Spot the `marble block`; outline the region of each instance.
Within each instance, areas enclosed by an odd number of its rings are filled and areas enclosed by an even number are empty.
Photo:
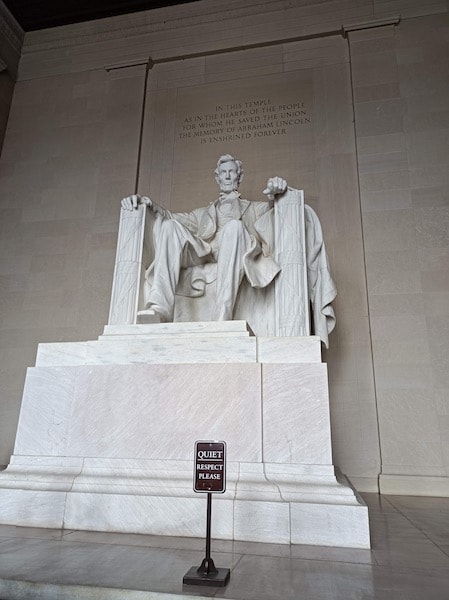
[[[2,524],[12,524],[23,527],[62,528],[64,521],[64,516],[66,508],[66,494],[49,490],[39,491],[28,489],[6,489],[2,486],[0,489],[0,512]]]
[[[319,336],[309,336],[305,337],[257,337],[257,354],[258,362],[263,363],[301,363],[316,362],[321,363],[321,342]]]
[[[72,423],[71,419],[73,398],[75,392],[76,372],[74,368],[60,367],[54,367],[50,369],[35,368],[28,368],[24,389],[15,446],[15,454],[32,454],[46,456],[58,456],[66,454],[67,446],[67,437]]]
[[[121,458],[184,459],[191,458],[194,441],[198,439],[222,439],[227,441],[229,449],[229,460],[261,461],[261,426],[260,397],[261,365],[255,364],[235,364],[147,364],[52,367],[36,367],[30,370],[24,392],[23,405],[14,453],[20,455],[79,456]]]
[[[262,542],[286,544],[290,543],[290,507],[288,503],[244,500],[236,500],[234,506],[234,539],[243,541]]]
[[[186,322],[143,324],[133,324],[105,325],[103,335],[98,339],[107,339],[118,336],[126,336],[132,339],[142,336],[146,338],[151,337],[177,337],[203,335],[214,336],[241,336],[246,337],[250,335],[254,335],[246,321],[238,320],[231,321],[208,321]]]
[[[332,464],[330,430],[329,426],[330,422],[326,365],[321,363],[302,363],[300,364],[263,364],[262,372],[264,396],[263,401],[263,449],[264,461],[269,462],[310,464]]]
[[[126,459],[77,459],[16,456],[4,475],[0,491],[0,514],[3,522],[36,526],[183,536],[203,537],[204,532],[205,495],[193,493],[193,461]],[[366,507],[348,486],[337,480],[332,467],[304,465],[230,462],[227,469],[227,486],[224,494],[216,495],[214,503],[214,538],[278,543],[298,543],[369,548],[369,533]]]
[[[205,537],[206,519],[206,495],[202,494],[191,498],[182,497],[139,495],[120,495],[79,493],[68,495],[64,524],[66,528],[99,531],[116,531],[120,532],[170,536]],[[233,511],[233,501],[221,499],[213,504],[213,537],[220,539],[232,539]]]
[[[51,343],[39,344],[36,361],[37,367],[53,366],[138,364],[222,363],[235,362],[257,362],[257,354],[256,339],[244,321],[228,321],[220,322],[176,323],[106,326],[103,335],[95,341],[68,343]]]
[[[226,440],[228,453],[226,491],[214,502],[214,538],[287,544],[294,543],[368,548],[370,543],[367,508],[346,482],[337,478],[332,464],[327,369],[321,362],[319,338],[255,338],[244,322],[225,323],[187,323],[108,326],[99,340],[64,344],[41,344],[35,368],[28,369],[14,453],[9,467],[0,474],[0,523],[34,526],[200,537],[204,536],[205,496],[193,492],[193,452],[195,440]]]
[[[175,343],[168,345],[166,340],[160,337],[132,340],[117,336],[110,340],[99,340],[95,342],[59,343],[39,344],[36,366],[45,366],[105,364],[111,365],[132,363],[155,364],[246,362],[255,362],[256,356],[256,338],[249,338],[235,337],[231,346],[228,339],[206,336],[186,337],[177,339]]]
[[[326,505],[310,503],[291,503],[291,543],[298,544],[315,544],[325,546],[333,545],[333,540],[339,539],[339,546],[347,547],[370,548],[370,535],[369,531],[368,508],[361,503],[352,505],[330,504]]]

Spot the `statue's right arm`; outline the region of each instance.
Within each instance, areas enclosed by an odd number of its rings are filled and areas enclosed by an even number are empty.
[[[137,210],[138,206],[143,204],[149,208],[153,213],[161,215],[165,219],[174,219],[180,223],[195,235],[198,232],[199,218],[196,211],[188,212],[178,212],[174,213],[160,206],[154,202],[148,197],[135,194],[124,198],[121,202],[122,209],[129,211]]]
[[[136,194],[129,196],[124,198],[121,202],[121,207],[125,210],[131,211],[135,209],[140,205],[143,204],[155,213],[162,215],[164,217],[171,217],[171,212],[161,207],[157,204],[152,201],[149,197],[143,196],[142,197]]]

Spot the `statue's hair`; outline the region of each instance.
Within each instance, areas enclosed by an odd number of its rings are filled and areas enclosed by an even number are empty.
[[[238,182],[242,181],[244,171],[243,170],[243,166],[242,161],[238,160],[233,156],[229,154],[225,154],[220,156],[217,162],[217,166],[214,172],[215,176],[218,177],[220,165],[226,162],[234,162],[237,168]]]

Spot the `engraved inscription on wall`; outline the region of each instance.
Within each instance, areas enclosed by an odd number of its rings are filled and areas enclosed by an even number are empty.
[[[275,174],[296,182],[313,183],[316,164],[315,128],[316,121],[313,73],[309,69],[297,72],[279,73],[264,77],[251,77],[179,87],[176,91],[176,103],[169,111],[170,124],[164,137],[164,158],[161,164],[161,174],[166,177],[166,184],[161,188],[164,204],[172,210],[181,211],[206,205],[217,195],[216,179],[210,175],[220,154],[230,153],[244,161],[245,176],[241,191],[245,198],[264,200],[260,193],[268,177]]]
[[[200,144],[231,142],[254,139],[264,139],[285,135],[293,130],[302,126],[311,124],[311,114],[305,102],[300,99],[287,102],[280,102],[271,97],[265,97],[254,99],[244,99],[237,102],[215,104],[209,112],[195,112],[183,115],[178,122],[178,129],[176,133],[177,140],[195,140]]]

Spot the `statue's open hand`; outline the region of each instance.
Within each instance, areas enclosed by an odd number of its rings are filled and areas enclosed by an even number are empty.
[[[153,203],[150,198],[144,196],[144,197],[135,194],[122,199],[121,203],[121,207],[126,210],[132,211],[133,209],[137,209],[138,205],[143,204],[153,210]]]
[[[262,191],[267,197],[270,202],[274,201],[276,195],[282,194],[286,191],[287,187],[287,182],[282,178],[277,176],[272,178],[268,179],[266,189]]]

